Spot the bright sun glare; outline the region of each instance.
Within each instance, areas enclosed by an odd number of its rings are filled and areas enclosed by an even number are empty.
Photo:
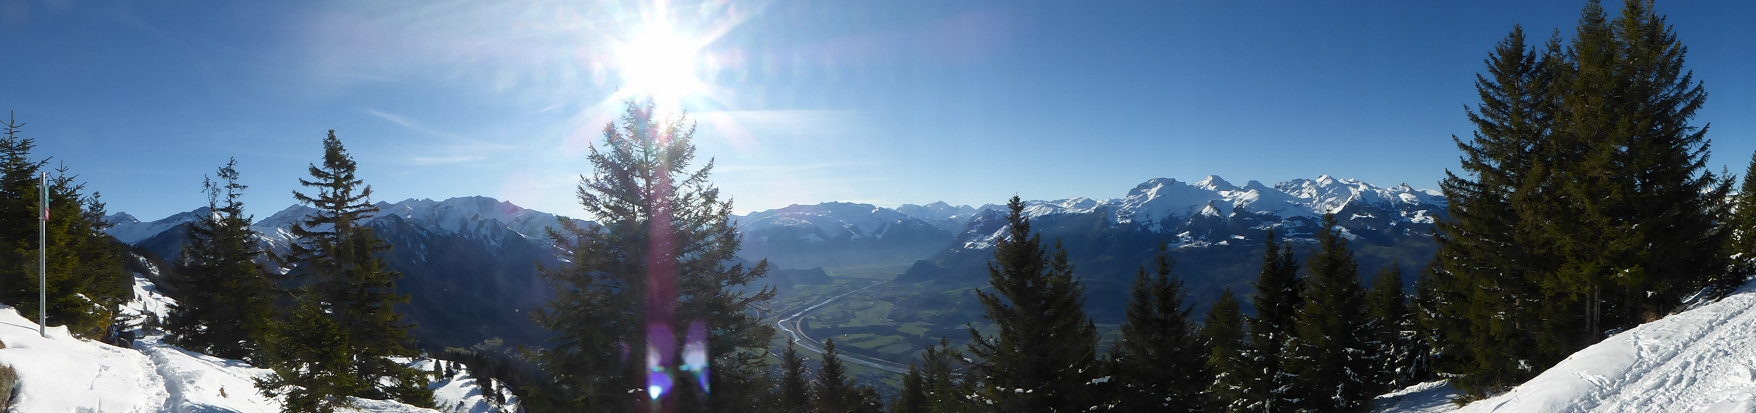
[[[663,24],[651,24],[617,49],[617,62],[621,72],[623,93],[636,98],[649,97],[663,105],[675,104],[684,99],[703,93],[704,85],[697,75],[697,56],[702,46],[700,41],[683,36]]]

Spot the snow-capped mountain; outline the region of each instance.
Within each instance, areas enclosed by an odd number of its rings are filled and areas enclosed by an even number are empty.
[[[1218,176],[1211,175],[1192,183],[1169,178],[1155,178],[1137,185],[1120,198],[1103,201],[1087,198],[1027,202],[1025,215],[1034,219],[1054,215],[1101,214],[1112,225],[1137,227],[1149,231],[1177,234],[1183,239],[1178,244],[1228,242],[1243,230],[1284,229],[1295,236],[1310,233],[1311,225],[1323,215],[1333,213],[1350,235],[1357,236],[1369,233],[1391,236],[1429,233],[1435,218],[1444,214],[1448,203],[1445,197],[1436,190],[1411,188],[1406,184],[1385,188],[1356,180],[1338,179],[1325,175],[1315,179],[1297,179],[1269,186],[1253,179],[1240,188]],[[1004,227],[985,223],[972,223],[958,240],[965,249],[983,249],[990,246]],[[1004,214],[986,218],[1004,220]]]
[[[855,203],[830,202],[816,205],[794,205],[778,209],[757,212],[733,218],[745,240],[740,256],[748,260],[770,259],[784,268],[809,268],[823,266],[841,266],[915,259],[927,256],[951,243],[953,232],[942,228],[961,224],[934,223],[893,209]],[[930,218],[941,221],[957,220],[956,207],[945,206],[945,216],[935,212],[919,210]]]
[[[986,205],[980,208],[963,205],[954,206],[942,201],[938,201],[924,205],[906,204],[900,206],[895,210],[907,216],[925,221],[949,232],[956,232],[961,230],[980,210],[997,207],[992,205]]]
[[[566,218],[485,197],[463,197],[444,200],[412,199],[394,203],[378,202],[379,213],[362,222],[393,247],[385,257],[391,268],[403,273],[397,289],[413,298],[405,309],[410,321],[416,322],[415,336],[430,344],[466,347],[495,336],[513,344],[539,344],[542,333],[530,320],[527,311],[547,299],[547,289],[539,274],[539,268],[558,266],[558,258],[546,232]],[[168,259],[176,256],[188,237],[187,223],[206,211],[206,207],[145,223],[124,214],[113,215],[110,234]],[[315,210],[296,204],[259,220],[252,225],[265,249],[284,256],[295,238],[290,229]],[[579,225],[589,225],[586,221],[574,220]]]

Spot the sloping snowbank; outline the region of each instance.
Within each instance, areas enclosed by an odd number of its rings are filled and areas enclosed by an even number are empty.
[[[280,412],[282,402],[262,396],[254,386],[254,378],[271,373],[243,362],[188,351],[162,342],[158,334],[149,334],[134,343],[133,348],[122,348],[73,337],[62,327],[49,327],[47,339],[38,335],[38,325],[11,307],[0,305],[0,340],[6,347],[0,350],[0,364],[14,367],[20,383],[11,412],[24,413],[103,412]],[[445,412],[489,412],[502,411],[486,401],[469,372],[459,364],[456,374],[432,382],[438,409]],[[136,301],[129,304],[128,315],[142,317],[151,314],[161,317],[171,301],[161,295],[144,279],[136,276]],[[357,412],[436,412],[389,401],[355,399]],[[412,361],[411,366],[431,372],[433,360]],[[506,410],[516,409],[514,400]]]
[[[1435,406],[1396,405],[1404,400],[1426,400],[1453,391],[1447,386],[1438,385],[1379,398],[1380,411],[1456,411],[1462,413],[1501,412],[1617,412],[1648,411],[1685,412],[1756,412],[1756,284],[1748,284],[1727,298],[1624,331],[1576,353],[1531,380],[1507,392],[1459,408],[1448,403]]]

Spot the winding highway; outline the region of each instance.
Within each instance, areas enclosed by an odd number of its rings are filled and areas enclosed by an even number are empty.
[[[808,336],[802,327],[802,318],[808,313],[854,293],[868,289],[883,283],[885,281],[878,281],[869,285],[839,294],[831,297],[781,318],[776,323],[777,327],[789,335],[790,340],[806,350],[820,354],[824,352],[823,343]],[[840,356],[844,361],[885,371],[898,374],[906,374],[909,366],[889,361],[850,353],[846,351],[841,351]]]

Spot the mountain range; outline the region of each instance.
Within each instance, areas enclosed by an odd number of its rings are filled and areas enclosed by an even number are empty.
[[[1417,269],[1433,256],[1432,224],[1445,215],[1446,199],[1436,191],[1414,189],[1406,185],[1387,187],[1325,176],[1266,185],[1253,180],[1240,187],[1213,175],[1193,183],[1165,178],[1148,180],[1113,199],[1078,198],[1027,202],[1026,212],[1046,239],[1061,239],[1087,286],[1088,306],[1099,323],[1119,322],[1120,304],[1136,268],[1148,261],[1161,242],[1170,246],[1193,302],[1200,304],[1214,299],[1226,287],[1248,296],[1268,229],[1297,244],[1308,243],[1326,213],[1335,213],[1367,272],[1390,262]],[[386,261],[404,275],[398,289],[414,298],[405,309],[418,337],[430,346],[469,346],[495,337],[512,344],[540,345],[545,333],[529,320],[529,312],[549,297],[539,269],[559,265],[557,249],[545,233],[565,219],[584,225],[589,222],[524,208],[483,196],[440,200],[418,199],[377,203],[380,213],[364,222],[393,247]],[[956,296],[987,282],[985,267],[994,242],[1007,225],[1001,205],[955,206],[940,202],[887,208],[867,204],[832,202],[759,211],[733,217],[743,236],[742,260],[769,259],[776,269],[766,284],[780,286],[828,282],[823,268],[895,268],[897,285],[887,298],[897,301],[894,319],[916,319],[919,306],[978,306]],[[141,221],[123,212],[111,215],[109,233],[121,241],[171,259],[187,238],[187,225],[208,210],[199,208],[154,221]],[[292,241],[289,229],[311,209],[294,205],[259,220],[253,226],[266,250],[283,254]],[[962,326],[972,311],[940,311],[947,326]]]

